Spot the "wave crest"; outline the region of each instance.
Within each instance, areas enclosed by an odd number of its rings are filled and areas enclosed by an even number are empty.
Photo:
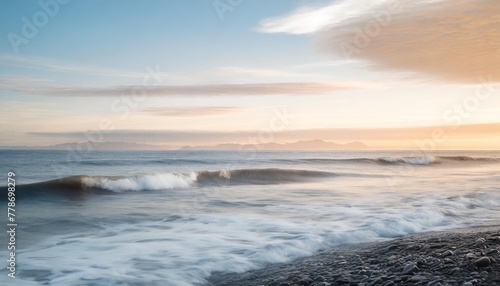
[[[212,184],[273,184],[304,181],[322,178],[326,178],[335,176],[335,173],[306,170],[283,169],[273,168],[269,168],[267,169],[250,169],[228,170],[222,170],[214,172],[204,171],[197,174],[197,181],[199,185]]]
[[[166,174],[157,174],[134,177],[129,177],[117,179],[106,177],[82,177],[81,182],[86,188],[94,188],[116,192],[135,191],[151,191],[171,189],[182,188],[188,188],[197,178],[192,174],[178,174],[168,173]]]
[[[460,156],[439,156],[438,158],[445,160],[454,161],[467,161],[486,162],[500,162],[500,158],[494,158],[480,157]]]
[[[377,162],[389,164],[401,164],[422,165],[428,165],[438,163],[440,163],[439,158],[432,156],[423,156],[421,157],[398,157],[400,158],[386,157],[379,158],[378,157]]]
[[[491,163],[500,162],[500,158],[473,157],[467,156],[436,156],[427,155],[423,156],[392,157],[366,158],[306,158],[291,160],[287,159],[278,161],[288,163],[300,163],[323,164],[349,164],[347,163],[356,164],[373,164],[373,163],[385,165],[392,164],[428,165],[443,163],[462,163],[471,162],[469,163],[478,162]]]
[[[222,185],[271,184],[276,184],[307,181],[323,178],[334,177],[335,173],[305,170],[277,169],[239,169],[233,170],[206,171],[187,173],[174,173],[152,174],[140,176],[123,177],[113,176],[75,176],[21,186],[18,188],[28,192],[33,191],[40,193],[40,191],[48,191],[52,193],[56,193],[61,192],[73,195],[77,194],[81,196],[86,194],[98,192],[113,192],[117,193],[137,191],[152,191],[178,189],[184,189],[197,186]]]

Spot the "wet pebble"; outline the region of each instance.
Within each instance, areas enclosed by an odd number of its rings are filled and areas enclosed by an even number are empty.
[[[475,265],[480,268],[484,267],[488,267],[489,266],[491,262],[489,258],[487,257],[483,257],[479,258],[479,259],[475,261]]]
[[[418,271],[419,268],[415,265],[413,264],[409,264],[405,266],[402,272],[403,275],[413,274]]]

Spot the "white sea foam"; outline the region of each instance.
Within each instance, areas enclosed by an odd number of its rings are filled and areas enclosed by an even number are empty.
[[[428,165],[439,162],[438,158],[437,158],[433,156],[423,156],[419,157],[386,157],[380,158],[381,161],[389,163],[404,163],[416,165]]]
[[[319,203],[313,205],[287,204],[265,207],[266,215],[248,214],[203,213],[178,215],[157,221],[103,225],[99,231],[55,236],[40,244],[19,251],[19,258],[23,263],[23,270],[41,270],[52,271],[47,278],[51,285],[75,285],[83,282],[94,282],[99,285],[115,285],[141,283],[152,285],[202,285],[213,271],[241,272],[262,267],[269,263],[287,262],[295,258],[311,255],[319,250],[341,244],[363,242],[384,239],[417,232],[480,224],[484,217],[494,217],[500,214],[499,206],[500,198],[495,192],[447,197],[438,194],[425,196],[417,195],[408,196],[408,200],[389,205],[386,199],[375,200],[369,196],[351,205]],[[295,214],[297,219],[289,218],[288,213]],[[47,264],[47,257],[51,258],[52,263]],[[315,210],[316,214],[311,214],[311,209]],[[471,203],[476,209],[470,209]]]
[[[92,187],[116,192],[135,191],[144,191],[149,190],[153,191],[158,190],[165,190],[177,188],[187,188],[191,186],[196,179],[196,174],[179,174],[167,173],[165,174],[156,174],[134,177],[113,179],[104,177],[86,177],[82,178],[82,183],[87,187]]]
[[[136,191],[151,191],[188,188],[196,185],[211,184],[217,184],[219,185],[232,183],[239,184],[276,184],[302,181],[333,177],[338,174],[316,171],[287,169],[268,168],[264,169],[245,169],[229,170],[223,169],[219,171],[206,171],[186,173],[173,173],[155,174],[139,176],[119,178],[113,177],[95,177],[85,176],[79,177],[81,182],[85,188],[96,188],[115,192]],[[75,181],[75,177],[71,177],[66,180]],[[353,176],[354,174],[344,174]],[[64,183],[65,179],[60,180]]]

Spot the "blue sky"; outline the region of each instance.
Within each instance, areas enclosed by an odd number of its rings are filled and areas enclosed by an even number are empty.
[[[325,1],[231,1],[227,0],[205,1],[91,1],[73,0],[64,5],[55,0],[29,1],[3,1],[0,13],[0,87],[1,91],[0,145],[29,145],[34,140],[43,145],[60,143],[76,139],[66,134],[97,129],[103,118],[110,118],[120,132],[133,131],[127,141],[153,143],[134,136],[136,130],[156,132],[170,131],[217,132],[257,132],[267,127],[278,109],[286,108],[295,118],[286,130],[307,130],[323,128],[390,128],[450,125],[460,120],[460,124],[500,124],[500,100],[498,96],[498,68],[495,64],[495,43],[487,40],[498,34],[498,29],[481,27],[492,19],[498,3],[485,0],[483,9],[470,0],[448,1],[399,1],[397,8],[394,1],[382,0],[367,3],[351,0]],[[128,105],[128,114],[118,112],[121,98],[141,89],[147,77],[156,89],[148,86],[146,99]],[[339,51],[341,44],[356,44],[358,30],[363,32],[368,44],[349,56]],[[31,37],[22,33],[27,21],[35,25],[46,20]],[[476,145],[483,139],[464,136],[456,146]],[[391,144],[382,134],[380,138],[367,136],[364,141],[387,146]],[[477,91],[484,84],[489,93],[471,108],[470,101],[478,98]],[[412,143],[402,136],[393,145],[411,147]],[[498,133],[486,134],[492,141],[486,145],[493,146],[499,142]],[[166,137],[164,144],[200,144],[204,142],[176,142]],[[14,37],[26,37],[23,43],[11,44]],[[390,16],[388,24],[377,18],[385,13]],[[216,7],[229,7],[221,16]],[[241,143],[245,138],[235,136],[232,142]],[[44,5],[56,12],[47,16]],[[369,26],[381,29],[370,35]],[[463,105],[469,108],[465,114],[458,111]],[[429,15],[429,21],[419,21],[423,15]],[[52,136],[39,136],[34,133],[46,132]],[[286,140],[301,140],[300,136]],[[452,148],[450,142],[442,148]],[[462,31],[452,28],[461,25]]]
[[[201,70],[216,66],[243,65],[267,66],[304,63],[316,58],[308,42],[297,37],[286,35],[263,35],[253,31],[261,19],[286,12],[294,8],[300,1],[271,1],[262,9],[262,2],[254,1],[244,1],[232,11],[224,13],[224,20],[220,19],[211,1],[72,1],[65,5],[59,5],[60,9],[28,44],[20,44],[19,54],[28,57],[39,57],[94,66],[104,66],[110,69],[129,71],[142,70],[144,66],[156,63],[162,66],[165,71],[186,71]],[[0,33],[5,37],[1,44],[0,52],[9,54],[14,51],[5,36],[11,31],[21,35],[22,17],[30,18],[41,9],[36,1],[4,1],[6,9],[2,9]]]

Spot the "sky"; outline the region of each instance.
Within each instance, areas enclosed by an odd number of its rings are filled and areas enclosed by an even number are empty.
[[[224,143],[259,144],[319,139],[340,143],[361,141],[375,149],[500,149],[500,2],[493,0],[338,0],[334,1],[260,0],[206,0],[136,1],[62,0],[14,1],[0,0],[0,146],[45,146],[69,142],[131,142],[169,146],[208,145]]]

